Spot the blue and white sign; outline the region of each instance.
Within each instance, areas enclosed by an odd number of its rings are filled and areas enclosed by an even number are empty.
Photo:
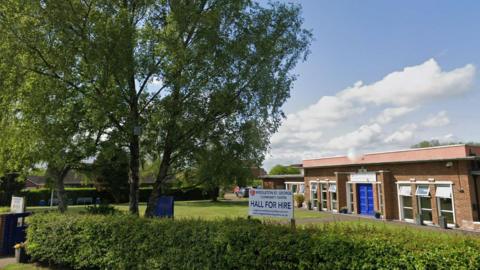
[[[257,216],[274,217],[294,219],[293,218],[294,205],[293,200],[293,195],[291,191],[282,189],[278,190],[274,189],[250,189],[249,196],[249,216]]]
[[[163,196],[159,198],[158,199],[155,211],[155,216],[158,217],[162,217],[173,218],[174,216],[174,197],[172,196]]]

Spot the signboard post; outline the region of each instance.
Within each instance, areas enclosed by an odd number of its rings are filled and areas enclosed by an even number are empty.
[[[11,203],[10,212],[13,213],[24,213],[25,211],[25,201],[24,197],[20,197],[12,196]]]
[[[291,191],[282,189],[281,190],[271,189],[250,189],[249,194],[249,216],[260,216],[267,217],[286,218],[290,220],[292,228],[295,228],[294,210],[294,206],[293,195]]]

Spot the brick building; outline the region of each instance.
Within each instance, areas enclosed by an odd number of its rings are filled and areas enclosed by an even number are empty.
[[[313,206],[319,210],[338,212],[342,210],[353,214],[370,215],[380,212],[384,219],[412,222],[419,222],[419,217],[423,218],[423,223],[427,225],[438,225],[444,218],[450,227],[459,227],[465,229],[480,229],[480,147],[465,145],[453,145],[437,147],[367,154],[357,159],[350,159],[346,157],[330,157],[303,161],[304,187],[305,199],[311,201]]]
[[[297,175],[264,175],[259,177],[263,183],[263,188],[268,189],[290,189],[294,191],[294,193],[304,193],[305,186],[304,181],[304,177],[301,173]]]

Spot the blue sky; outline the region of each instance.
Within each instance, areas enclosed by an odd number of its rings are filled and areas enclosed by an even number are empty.
[[[306,62],[299,64],[295,71],[299,77],[291,92],[291,97],[283,108],[288,116],[277,134],[273,136],[270,152],[264,164],[267,169],[278,163],[297,163],[306,158],[408,148],[412,144],[425,139],[437,139],[445,141],[480,141],[480,89],[479,85],[480,45],[480,1],[332,1],[306,0],[285,2],[301,3],[306,28],[313,30],[314,40],[311,46],[311,53]]]

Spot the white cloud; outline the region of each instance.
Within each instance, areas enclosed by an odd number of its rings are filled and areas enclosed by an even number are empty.
[[[375,119],[374,121],[379,123],[381,124],[385,124],[390,123],[393,119],[404,115],[416,109],[413,107],[394,107],[392,108],[387,108],[382,111]]]
[[[460,95],[471,89],[476,70],[474,66],[469,64],[450,71],[444,71],[433,58],[421,64],[405,68],[399,71],[392,72],[380,80],[367,85],[360,81],[334,95],[321,97],[317,102],[302,110],[288,115],[277,133],[272,136],[270,157],[267,163],[273,160],[280,160],[289,163],[299,162],[303,158],[319,157],[323,154],[346,154],[344,150],[357,149],[361,150],[367,148],[374,149],[380,145],[386,148],[408,143],[416,137],[415,133],[421,131],[416,126],[412,131],[404,127],[396,128],[395,132],[384,134],[388,130],[394,129],[402,117],[430,103],[437,102],[448,97]],[[428,119],[423,122],[418,119],[422,126],[428,127],[448,124],[449,120],[445,112],[441,112],[434,116],[435,120]],[[378,114],[372,118],[372,114],[380,110]]]
[[[468,90],[472,83],[475,73],[475,67],[469,64],[461,68],[446,72],[441,70],[440,65],[433,59],[431,59],[418,66],[407,67],[401,71],[391,73],[379,81],[368,85],[357,83],[352,87],[346,89],[339,93],[340,98],[347,100],[358,100],[362,102],[374,103],[378,105],[387,104],[391,104],[399,106],[408,106],[425,102],[433,99],[456,95],[463,93]]]
[[[394,132],[388,136],[384,139],[384,143],[391,144],[403,144],[408,142],[412,142],[415,136],[415,132],[417,129],[417,125],[412,123],[413,124],[408,124],[403,126],[398,130]]]
[[[355,149],[369,144],[378,138],[382,131],[382,127],[379,124],[375,123],[370,125],[363,125],[354,131],[341,136],[336,137],[332,139],[327,143],[326,148],[331,149],[340,150]]]
[[[446,111],[441,111],[434,115],[430,116],[429,118],[422,122],[423,126],[428,127],[440,127],[448,125],[450,123],[450,119],[448,118],[447,113]]]

